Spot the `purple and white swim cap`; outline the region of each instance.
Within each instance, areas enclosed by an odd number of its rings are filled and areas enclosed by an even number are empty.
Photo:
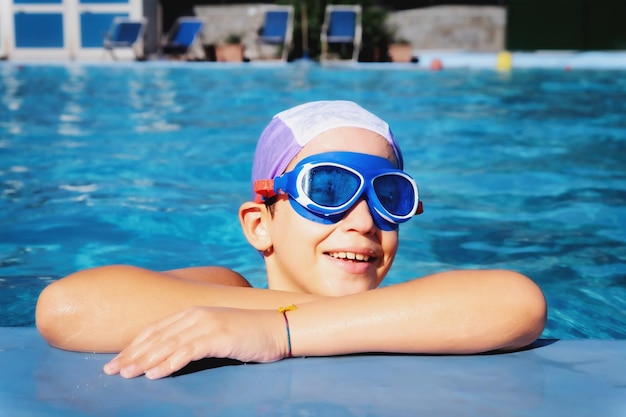
[[[252,185],[256,180],[265,179],[272,179],[282,174],[290,162],[307,143],[320,134],[331,129],[342,127],[354,127],[366,129],[378,134],[387,140],[394,150],[399,169],[403,169],[403,158],[400,150],[387,123],[375,115],[353,102],[349,101],[316,101],[303,104],[281,112],[274,116],[259,138],[255,152],[252,171]]]

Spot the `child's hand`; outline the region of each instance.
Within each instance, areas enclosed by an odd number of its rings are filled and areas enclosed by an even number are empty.
[[[119,373],[122,377],[130,378],[145,374],[150,380],[167,376],[179,370],[192,361],[208,357],[229,358],[247,362],[272,362],[286,357],[287,349],[284,318],[276,310],[252,310],[206,307],[195,307],[169,317],[155,323],[139,334],[132,343],[115,358],[104,366],[105,373],[112,375]]]

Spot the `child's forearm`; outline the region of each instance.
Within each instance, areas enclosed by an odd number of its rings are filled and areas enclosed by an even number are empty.
[[[297,310],[287,313],[289,319],[293,354],[308,356],[364,352],[447,353],[473,353],[501,349],[515,349],[529,344],[540,335],[545,325],[546,307],[543,295],[537,286],[524,276],[506,271],[454,271],[350,296],[325,300],[304,305]]]
[[[443,353],[472,353],[498,349],[513,349],[530,343],[541,333],[545,320],[545,304],[542,293],[527,277],[503,271],[460,271],[423,278],[403,284],[343,297],[297,301],[298,295],[260,290],[261,304],[268,303],[273,310],[226,309],[209,307],[189,309],[180,312],[148,327],[112,361],[105,366],[105,373],[133,377],[145,373],[150,378],[160,378],[180,369],[190,361],[205,357],[228,357],[244,361],[268,362],[292,355],[316,356],[368,352]],[[275,309],[276,305],[285,306],[296,302],[299,308],[286,312],[287,320]],[[244,288],[241,294],[252,294]]]
[[[195,277],[186,276],[188,271],[174,271],[170,273],[161,273],[128,266],[109,266],[82,271],[71,275],[48,286],[39,297],[36,314],[37,326],[44,338],[52,345],[63,349],[84,351],[117,352],[125,347],[148,325],[158,320],[193,306],[233,307],[251,309],[273,309],[283,304],[308,302],[321,297],[305,294],[295,294],[259,289],[234,287],[181,279]],[[211,282],[228,283],[238,280],[234,272],[223,268],[205,268]],[[192,275],[197,275],[199,271],[191,271]]]
[[[323,355],[362,352],[465,353],[521,347],[535,340],[540,334],[545,323],[546,306],[543,296],[537,286],[525,277],[505,271],[456,271],[423,278],[406,283],[344,297],[322,299],[317,296],[247,288],[232,287],[180,280],[164,274],[131,267],[116,266],[84,271],[70,276],[48,287],[41,296],[37,308],[37,324],[43,336],[53,345],[65,349],[95,351],[121,351],[149,324],[193,306],[233,307],[247,309],[272,309],[294,303],[300,308],[288,313],[294,355]],[[230,272],[217,270],[218,274]]]

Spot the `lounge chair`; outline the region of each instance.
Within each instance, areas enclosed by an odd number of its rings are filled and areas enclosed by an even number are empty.
[[[264,58],[266,57],[263,51],[263,45],[275,45],[280,53],[280,59],[286,61],[291,48],[293,33],[293,20],[294,10],[293,6],[268,6],[265,11],[264,22],[259,32],[258,42],[259,50],[259,57]]]
[[[178,18],[168,33],[161,48],[161,53],[164,55],[174,55],[186,59],[190,57],[192,50],[199,38],[199,35],[203,27],[204,23],[202,19],[191,17],[183,17]]]
[[[143,38],[147,21],[145,18],[135,19],[124,17],[115,17],[108,31],[105,35],[103,46],[105,53],[108,52],[115,61],[119,58],[115,53],[115,49],[132,49],[136,59],[143,59]]]
[[[329,44],[352,44],[352,52],[351,61],[357,62],[359,55],[362,35],[361,16],[362,10],[360,5],[327,5],[325,11],[325,17],[321,32],[321,45],[322,47],[321,60],[325,61],[329,59]]]

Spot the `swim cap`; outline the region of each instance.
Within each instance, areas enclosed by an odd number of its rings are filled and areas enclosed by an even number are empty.
[[[343,127],[354,127],[366,129],[374,132],[385,138],[393,148],[399,169],[403,169],[403,161],[401,152],[387,123],[375,115],[353,102],[349,101],[315,101],[300,105],[276,114],[260,136],[255,152],[252,171],[252,185],[256,180],[265,179],[272,179],[282,174],[290,162],[304,146],[321,133],[334,128]],[[256,198],[253,190],[253,200]]]

